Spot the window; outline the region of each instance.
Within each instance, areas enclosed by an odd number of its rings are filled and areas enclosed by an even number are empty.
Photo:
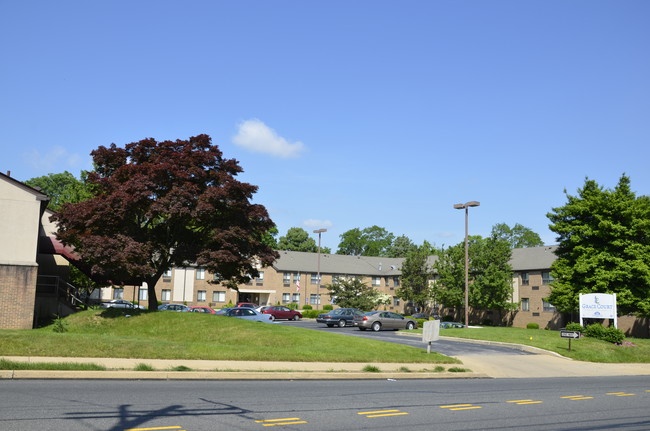
[[[321,295],[319,294],[310,294],[310,304],[313,305],[320,305]]]
[[[521,311],[530,311],[530,303],[529,298],[522,298],[521,301]]]
[[[263,271],[259,271],[259,274],[257,278],[256,279],[256,285],[260,286],[263,285],[264,277],[264,273]]]
[[[163,278],[163,282],[171,282],[172,275],[172,271],[173,270],[169,269],[168,270],[164,272],[162,276]]]
[[[285,286],[289,286],[291,281],[291,273],[283,273],[283,285]]]
[[[293,294],[292,295],[292,302],[295,303],[300,303],[300,295],[301,294],[295,293]]]
[[[372,286],[380,286],[381,284],[381,277],[372,277]]]
[[[122,288],[114,288],[113,293],[113,299],[123,299],[124,293],[124,289]]]
[[[554,279],[550,272],[542,272],[542,282],[544,285],[548,285],[555,280]]]
[[[294,283],[298,283],[300,280],[300,273],[294,273],[293,275],[293,279]]]
[[[396,288],[397,287],[401,284],[400,283],[399,277],[395,276],[394,278],[393,276],[393,284]]]
[[[213,291],[213,302],[225,302],[225,291]]]
[[[529,276],[528,272],[523,272],[521,273],[522,285],[529,285]]]
[[[197,268],[196,271],[196,279],[199,280],[204,280],[205,278],[205,269],[201,268]]]
[[[204,290],[198,290],[197,293],[197,301],[200,302],[205,302],[206,300],[206,291]]]
[[[139,301],[144,301],[148,300],[148,289],[140,287],[139,289],[138,296]]]
[[[283,293],[282,296],[282,303],[285,304],[290,303],[291,299],[291,294],[289,293]]]
[[[399,306],[400,304],[400,298],[395,296],[393,298],[393,306]]]
[[[161,301],[170,301],[171,299],[171,289],[162,289],[161,297]]]
[[[318,284],[318,274],[314,273],[311,274],[310,283],[313,284]]]
[[[543,300],[543,311],[546,312],[555,312],[555,307],[549,302],[547,300]]]

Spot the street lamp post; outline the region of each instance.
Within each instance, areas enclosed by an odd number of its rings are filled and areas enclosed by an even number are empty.
[[[321,239],[321,235],[322,233],[327,231],[327,229],[323,228],[315,230],[314,229],[313,233],[318,233],[318,247],[317,268],[317,279],[318,287],[320,288],[321,283],[320,278],[320,261]],[[317,288],[317,295],[319,291]]]
[[[469,304],[468,274],[468,265],[469,261],[468,256],[468,211],[469,207],[476,207],[480,205],[480,203],[476,201],[471,201],[464,204],[461,203],[452,205],[456,209],[465,209],[465,296],[464,300],[465,316],[465,328],[468,328],[469,316],[468,310]]]

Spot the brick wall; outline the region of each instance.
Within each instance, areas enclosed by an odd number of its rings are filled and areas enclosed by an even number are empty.
[[[33,326],[36,284],[38,267],[34,266],[4,265],[0,265],[0,304],[3,304],[0,314],[0,328],[5,329],[31,329]]]

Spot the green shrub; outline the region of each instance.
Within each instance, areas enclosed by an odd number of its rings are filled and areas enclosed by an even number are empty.
[[[52,327],[53,332],[58,333],[62,333],[67,332],[67,322],[64,321],[60,316],[56,316],[56,317],[53,322]]]
[[[306,304],[302,307],[304,311],[305,310],[311,310],[314,308],[311,305],[307,304]]]
[[[330,311],[334,308],[333,307],[331,304],[327,304],[323,306],[323,310],[326,311]]]
[[[303,317],[306,318],[316,318],[320,312],[319,310],[307,310],[303,309],[302,312]]]
[[[484,326],[493,326],[493,321],[491,319],[487,318],[481,321],[481,325]]]
[[[600,323],[596,323],[587,326],[584,331],[584,335],[588,337],[595,338],[608,342],[618,344],[622,343],[625,338],[623,331],[613,327],[603,327]]]
[[[368,372],[381,372],[381,371],[378,367],[370,365],[366,365],[363,369],[363,371]]]
[[[578,323],[572,322],[570,322],[566,325],[565,330],[570,331],[576,331],[583,332],[584,330],[584,328]]]
[[[151,365],[143,363],[138,363],[134,368],[135,371],[154,371],[154,369]]]
[[[539,329],[539,324],[537,323],[528,323],[526,327],[528,329]]]
[[[286,306],[292,310],[297,310],[298,308],[298,304],[296,303],[290,303]]]

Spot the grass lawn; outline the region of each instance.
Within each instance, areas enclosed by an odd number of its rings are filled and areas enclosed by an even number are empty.
[[[626,338],[627,343],[621,346],[595,339],[583,337],[577,340],[571,340],[571,351],[568,351],[569,339],[559,337],[561,332],[539,329],[511,328],[501,327],[485,327],[477,328],[442,329],[439,334],[444,336],[529,345],[558,353],[564,356],[577,360],[584,361],[610,363],[650,363],[650,339]],[[633,342],[633,346],[628,344]]]
[[[55,325],[32,330],[0,330],[0,356],[111,357],[116,358],[231,360],[329,362],[359,362],[432,364],[458,364],[456,359],[408,346],[281,325],[247,321],[234,318],[193,313],[125,311],[132,317],[126,317],[121,309],[82,311],[63,319],[66,332],[58,333],[54,331]]]

